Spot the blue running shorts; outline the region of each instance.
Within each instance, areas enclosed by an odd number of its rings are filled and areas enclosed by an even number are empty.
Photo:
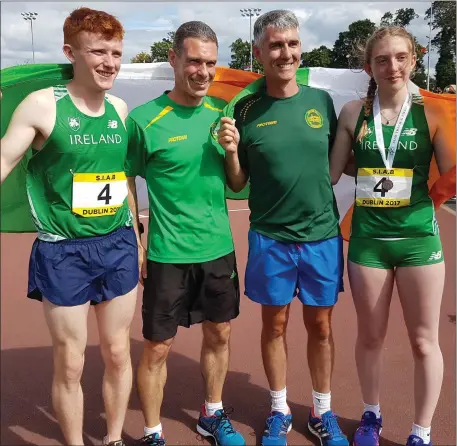
[[[28,297],[42,301],[43,297],[58,306],[73,306],[82,305],[90,301],[93,305],[128,293],[135,288],[139,281],[138,248],[135,234],[132,227],[123,227],[107,235],[77,239],[72,239],[56,242],[48,242],[36,239],[32,247],[29,269]]]
[[[245,278],[245,293],[251,300],[264,305],[276,305],[280,306],[289,304],[296,295],[303,304],[311,306],[332,306],[336,304],[339,292],[344,291],[343,282],[344,263],[343,258],[343,241],[341,236],[335,237],[321,241],[301,243],[285,243],[274,240],[250,229],[248,236],[249,250]]]

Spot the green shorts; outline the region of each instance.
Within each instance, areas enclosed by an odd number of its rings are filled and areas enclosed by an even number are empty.
[[[444,259],[441,241],[439,235],[423,237],[394,240],[383,240],[368,238],[363,238],[351,237],[349,243],[348,258],[351,262],[370,267],[385,269],[392,269],[396,267],[403,267],[429,265],[442,262]]]

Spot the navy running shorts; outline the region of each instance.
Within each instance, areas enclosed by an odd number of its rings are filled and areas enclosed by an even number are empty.
[[[280,306],[289,304],[296,295],[304,305],[320,307],[336,305],[339,292],[344,291],[343,282],[344,263],[343,256],[343,241],[341,235],[326,240],[302,243],[286,243],[274,240],[250,229],[248,235],[249,247],[248,258],[245,276],[245,295],[255,302],[265,305],[275,305]]]
[[[48,242],[36,239],[32,247],[29,268],[28,298],[40,300],[44,297],[56,306],[73,306],[82,305],[88,302],[95,304],[126,294],[137,286],[139,280],[138,249],[135,233],[132,227],[123,227],[107,235],[77,239],[70,239],[57,242]]]

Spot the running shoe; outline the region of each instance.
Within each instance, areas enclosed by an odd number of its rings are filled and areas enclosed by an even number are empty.
[[[164,434],[154,433],[145,436],[138,441],[138,445],[159,446],[165,446],[165,439],[163,435]]]
[[[337,416],[332,411],[328,411],[323,414],[321,418],[312,416],[312,410],[310,410],[308,426],[309,431],[319,439],[322,446],[350,446],[347,438],[343,433],[339,426]]]
[[[264,430],[261,441],[261,446],[287,446],[286,434],[291,431],[292,425],[292,415],[290,412],[287,416],[281,412],[272,411],[266,421]]]
[[[423,439],[418,436],[412,434],[408,437],[407,441],[406,446],[424,446],[425,444],[423,440]],[[427,446],[432,446],[432,445],[431,441]]]
[[[126,446],[125,442],[122,439],[120,440],[109,442],[108,443],[107,437],[104,437],[103,441],[103,445],[106,446]]]
[[[215,440],[216,446],[245,446],[245,441],[242,435],[234,429],[228,416],[227,412],[223,409],[217,410],[213,416],[207,416],[205,407],[203,404],[197,426],[197,432],[204,437],[211,437]]]
[[[377,419],[376,414],[370,411],[365,411],[362,417],[361,422],[354,435],[353,446],[379,446],[379,440],[382,429],[382,417],[378,418]]]

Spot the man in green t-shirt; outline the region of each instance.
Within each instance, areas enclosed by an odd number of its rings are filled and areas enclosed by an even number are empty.
[[[138,388],[146,425],[142,442],[152,445],[163,445],[165,441],[159,417],[166,377],[166,359],[179,325],[185,327],[202,322],[203,336],[201,364],[205,385],[205,399],[196,428],[201,435],[213,437],[220,446],[245,445],[242,435],[235,431],[222,406],[222,392],[229,361],[230,321],[238,316],[240,299],[235,256],[225,197],[224,151],[218,144],[215,128],[226,102],[206,95],[215,75],[218,45],[214,31],[203,22],[186,22],[178,28],[169,57],[175,76],[174,89],[133,110],[127,120],[129,143],[126,170],[131,198],[136,201],[135,177],[140,176],[146,179],[149,199],[149,223],[147,253],[144,249],[143,279],[144,285],[142,313],[145,344],[138,371]]]
[[[264,67],[265,82],[256,92],[241,99],[234,107],[235,128],[234,121],[227,117],[222,119],[219,141],[226,151],[226,159],[229,185],[236,193],[250,180],[249,206],[251,211],[249,237],[249,254],[245,277],[245,292],[250,299],[261,304],[263,325],[261,341],[263,361],[270,387],[272,402],[262,439],[262,446],[286,445],[286,435],[292,425],[292,416],[286,400],[286,342],[285,337],[291,301],[296,294],[303,304],[303,316],[308,335],[308,359],[313,388],[313,407],[310,411],[308,425],[310,432],[319,438],[323,446],[346,446],[348,442],[338,425],[330,403],[331,378],[334,353],[331,329],[331,313],[342,287],[343,257],[338,213],[329,174],[329,153],[336,130],[336,116],[331,98],[327,92],[297,84],[296,72],[300,62],[301,48],[297,18],[292,12],[282,10],[268,12],[257,19],[254,28],[255,56]]]

